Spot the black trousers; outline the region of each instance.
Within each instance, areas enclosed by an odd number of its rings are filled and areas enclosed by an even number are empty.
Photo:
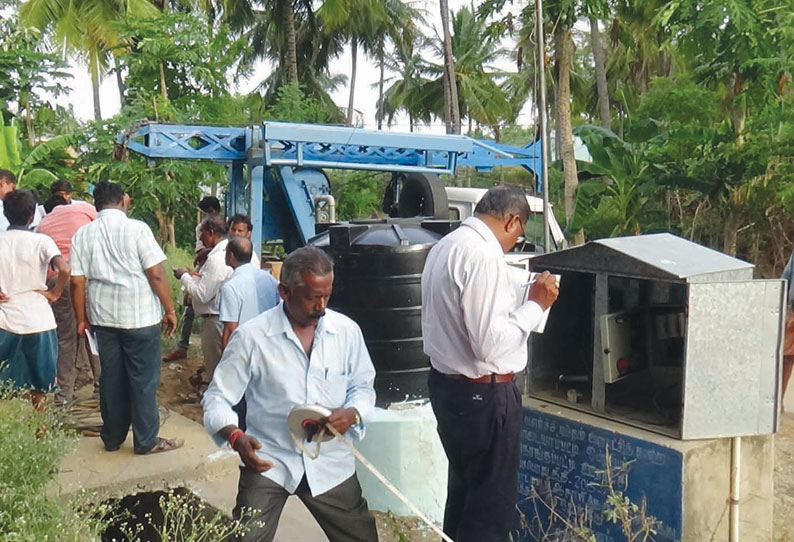
[[[443,531],[457,542],[507,542],[516,519],[517,477],[520,449],[519,439],[523,413],[520,393],[514,382],[502,383],[473,383],[463,379],[454,379],[432,370],[429,379],[430,401],[437,420],[439,435],[449,462],[447,495]]]
[[[159,429],[159,414],[156,399],[156,391],[159,384],[161,363],[160,325],[155,325],[143,328],[127,329],[94,326],[97,340],[101,366],[100,385],[100,407],[103,424],[100,436],[107,450],[111,451],[119,448],[126,438],[132,424],[134,453],[146,455],[156,443]]]
[[[369,512],[366,500],[363,498],[359,482],[355,474],[342,483],[322,494],[312,497],[305,475],[294,493],[304,504],[323,530],[330,542],[377,542],[378,536],[374,518]],[[233,511],[233,515],[237,520],[244,516],[244,510],[255,510],[253,520],[256,525],[236,542],[272,542],[275,536],[280,516],[287,499],[290,495],[282,486],[246,467],[241,467],[236,506]]]

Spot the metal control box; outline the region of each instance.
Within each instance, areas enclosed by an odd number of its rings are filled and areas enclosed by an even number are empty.
[[[532,334],[526,388],[531,396],[678,438],[690,439],[767,434],[776,432],[778,422],[785,295],[784,280],[753,280],[753,265],[670,234],[649,235],[593,241],[582,246],[538,256],[529,261],[531,270],[562,274],[560,296],[551,311],[543,334]]]

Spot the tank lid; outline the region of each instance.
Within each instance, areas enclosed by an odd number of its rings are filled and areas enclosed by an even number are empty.
[[[406,219],[375,220],[358,221],[333,225],[326,232],[311,239],[310,243],[319,246],[344,247],[357,246],[380,246],[393,247],[434,244],[444,235],[453,229],[457,223],[449,221]]]

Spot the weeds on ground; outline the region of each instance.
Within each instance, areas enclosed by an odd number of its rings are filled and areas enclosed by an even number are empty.
[[[136,501],[135,510],[117,510],[112,514],[113,524],[105,534],[105,538],[118,542],[222,542],[233,540],[255,527],[260,527],[262,523],[254,520],[256,512],[248,509],[244,510],[242,518],[238,521],[230,518],[217,509],[209,506],[189,490],[182,488],[145,495],[148,499],[154,498],[154,502],[143,503],[143,508],[150,507],[149,511],[136,506],[142,502]],[[122,506],[131,496],[119,501]]]
[[[116,539],[120,542],[166,541],[171,542],[218,542],[231,540],[257,524],[252,521],[253,511],[247,511],[240,522],[232,520],[216,509],[210,507],[186,489],[161,493],[148,516],[146,525],[128,520],[133,516],[114,502],[96,503],[96,496],[84,492],[67,501],[57,499],[47,493],[47,485],[57,476],[61,460],[76,444],[78,436],[61,425],[58,410],[37,411],[26,398],[7,383],[0,382],[0,542],[98,542],[111,524],[125,526],[125,537]],[[153,536],[143,536],[146,528]]]
[[[60,502],[47,494],[46,486],[57,474],[61,459],[74,447],[77,436],[63,429],[54,411],[37,412],[27,400],[21,397],[6,384],[0,384],[0,542],[90,542],[98,539],[102,524],[92,513],[81,512],[75,502]]]
[[[572,498],[566,502],[553,494],[550,481],[545,479],[542,489],[531,487],[530,495],[519,504],[530,503],[532,512],[531,520],[519,507],[520,531],[533,542],[596,542],[597,538],[592,528],[592,511],[586,507],[577,507]],[[604,519],[620,526],[625,542],[652,542],[654,536],[663,525],[656,517],[647,514],[647,504],[644,496],[640,504],[635,503],[624,494],[628,481],[629,462],[614,467],[608,447],[605,450],[605,469],[596,473],[601,475],[601,482],[592,484],[607,490],[602,514]]]
[[[402,529],[395,515],[389,510],[385,516],[387,525],[392,531],[398,542],[410,542],[410,540],[406,534]]]

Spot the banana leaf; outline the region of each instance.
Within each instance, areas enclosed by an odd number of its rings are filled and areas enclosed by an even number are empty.
[[[13,171],[17,171],[21,165],[22,161],[20,156],[20,152],[17,131],[17,127],[13,125],[10,126],[0,125],[0,168]]]

